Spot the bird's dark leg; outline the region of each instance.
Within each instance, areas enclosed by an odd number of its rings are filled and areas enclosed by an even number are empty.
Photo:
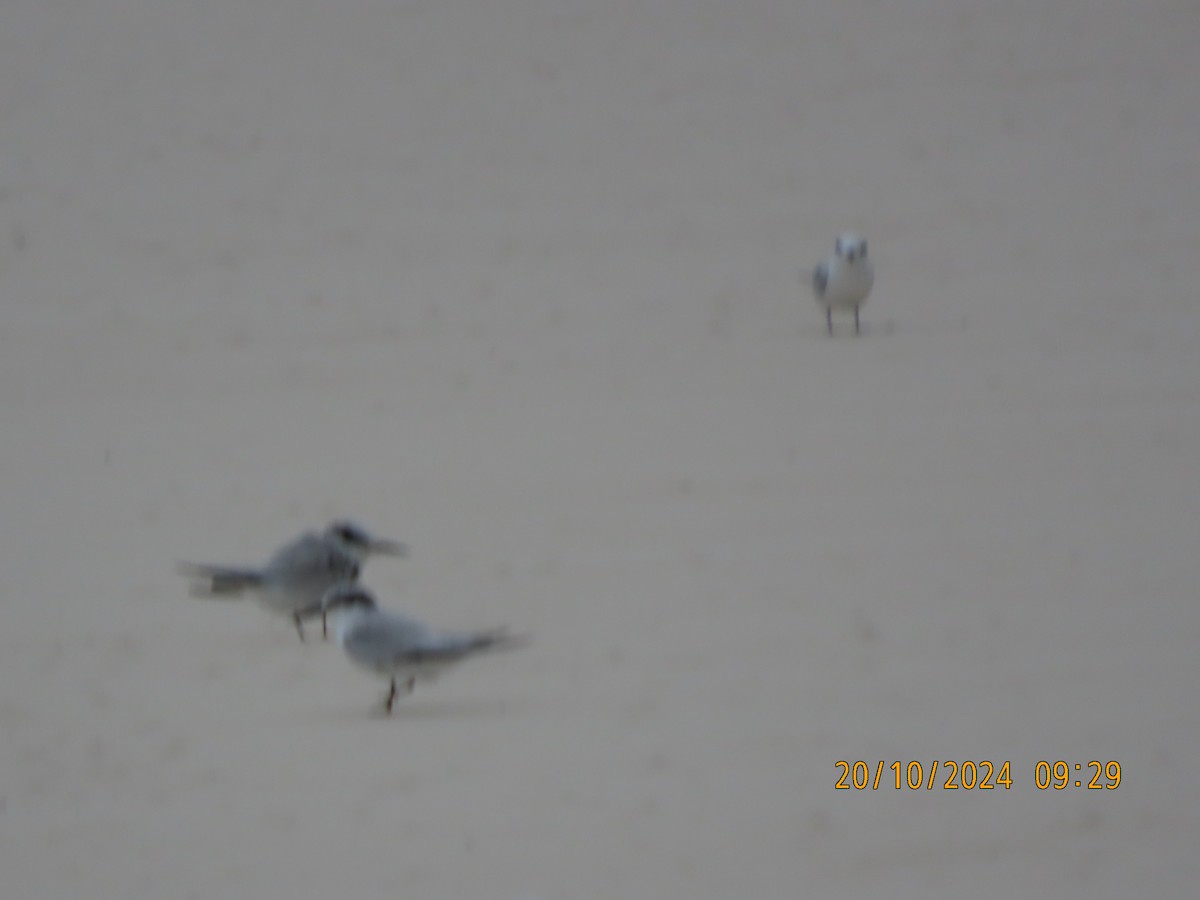
[[[856,334],[860,334],[859,310],[859,306],[855,305],[854,309],[855,321],[855,328]]]
[[[305,639],[301,618],[299,612],[293,612],[293,618],[300,641],[304,643]]]
[[[387,713],[390,714],[393,708],[394,702],[397,696],[397,687],[395,679],[392,677],[390,684],[389,692],[385,700],[384,706]]]
[[[322,633],[323,639],[328,639],[327,616],[327,612],[323,610],[321,618],[322,620]]]
[[[829,335],[832,336],[833,332],[832,317],[832,308],[827,306],[827,330]]]

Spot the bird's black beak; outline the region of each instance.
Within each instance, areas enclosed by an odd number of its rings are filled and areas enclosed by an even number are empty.
[[[374,554],[404,557],[408,557],[408,549],[407,545],[401,542],[387,539],[372,539],[368,546],[369,551]]]

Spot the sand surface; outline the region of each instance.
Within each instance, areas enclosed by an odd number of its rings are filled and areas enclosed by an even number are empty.
[[[0,892],[6,898],[860,898],[1194,898],[1200,878],[1200,52],[1200,6],[1183,0],[586,3],[579,0],[10,1],[0,5],[0,453]],[[410,560],[372,562],[365,579],[387,605],[449,627],[506,624],[534,637],[528,649],[468,665],[406,701],[390,720],[370,714],[385,686],[254,606],[194,601],[172,569],[178,559],[255,563],[293,533],[344,514],[411,544]],[[806,276],[848,226],[867,234],[879,275],[857,339],[844,318],[829,339]],[[837,761],[1011,761],[1012,789],[894,790],[836,791]],[[1037,790],[1036,761],[1119,761],[1119,789]]]

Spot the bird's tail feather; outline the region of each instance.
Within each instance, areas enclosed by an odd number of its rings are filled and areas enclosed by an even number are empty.
[[[229,598],[239,596],[244,590],[261,587],[263,582],[262,573],[254,569],[190,563],[180,563],[177,568],[180,574],[193,580],[191,591],[194,596]]]
[[[497,628],[471,635],[468,639],[469,643],[468,649],[472,651],[483,651],[516,649],[527,644],[529,640],[528,635],[514,634],[504,628]]]

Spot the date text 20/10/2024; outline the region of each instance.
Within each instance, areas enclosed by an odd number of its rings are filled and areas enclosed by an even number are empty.
[[[834,763],[838,774],[834,787],[839,790],[875,790],[892,787],[896,790],[932,790],[938,787],[947,790],[1010,790],[1014,784],[1011,761],[1007,760],[997,763],[987,760],[972,761],[934,760],[929,763],[878,760],[873,766],[863,760],[851,761],[839,760]],[[1064,760],[1040,760],[1033,766],[1033,783],[1038,790],[1078,788],[1092,790],[1115,790],[1121,783],[1122,773],[1120,763],[1114,760],[1071,763]]]

